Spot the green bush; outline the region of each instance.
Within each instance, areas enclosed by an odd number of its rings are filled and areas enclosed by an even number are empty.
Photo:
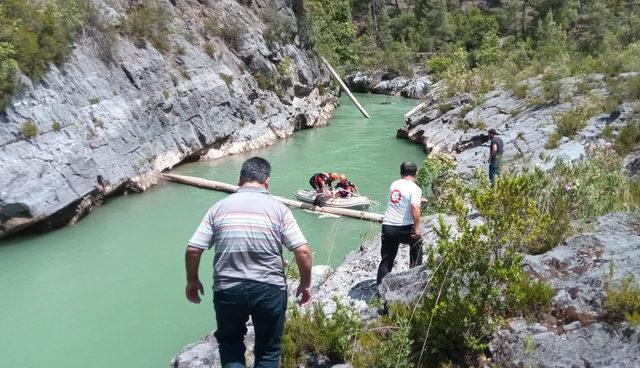
[[[220,77],[225,83],[230,90],[232,88],[233,78],[234,80],[233,75],[226,74],[222,73],[219,74]]]
[[[151,0],[146,0],[133,6],[129,10],[124,25],[126,32],[131,36],[141,40],[148,40],[158,51],[169,51],[169,37],[171,30],[171,15],[167,9],[157,1]]]
[[[215,46],[210,42],[212,41],[206,41],[204,44],[204,52],[208,55],[213,58],[215,55],[215,50],[216,52]]]
[[[508,286],[505,292],[505,301],[509,315],[521,315],[530,320],[541,317],[541,314],[549,309],[551,305],[551,301],[555,294],[553,288],[549,285],[537,279],[532,280],[528,276],[523,274]]]
[[[53,130],[57,132],[61,130],[62,128],[61,124],[57,121],[53,121],[52,126],[51,125],[52,129]]]
[[[22,123],[21,130],[23,135],[26,139],[30,139],[38,135],[40,130],[38,126],[34,121],[29,119]]]
[[[12,94],[18,88],[16,74],[18,70],[37,82],[48,69],[50,63],[60,64],[65,60],[72,50],[72,44],[86,22],[90,6],[88,0],[44,0],[40,1],[4,0],[0,4],[0,23],[2,27],[0,34],[0,111],[5,108]]]
[[[635,279],[634,275],[630,275],[624,278],[618,283],[612,282],[613,274],[613,263],[611,263],[610,273],[605,280],[604,286],[606,295],[604,302],[604,308],[608,311],[611,318],[615,320],[625,320],[634,326],[640,325],[640,288]]]
[[[434,153],[426,157],[416,175],[417,184],[425,191],[431,191],[431,187],[432,183],[440,178],[448,172],[456,168],[457,166],[455,159],[451,155],[444,153]]]
[[[327,317],[320,306],[316,305],[311,312],[305,312],[295,307],[289,310],[283,337],[283,345],[282,362],[283,368],[297,368],[299,364],[306,364],[305,353],[309,353],[328,356],[333,361],[347,361],[350,357],[349,353],[354,345],[357,332],[362,330],[363,324],[351,308],[340,303],[336,299],[336,309],[331,318]]]
[[[589,119],[601,111],[601,106],[595,106],[587,104],[585,105],[578,106],[555,116],[557,133],[563,136],[571,138],[577,133],[586,127],[586,124]]]
[[[614,142],[614,147],[617,152],[623,155],[635,150],[640,142],[640,121],[638,121],[636,116],[636,118],[630,121],[621,129],[616,138]]]
[[[233,50],[238,50],[242,45],[243,39],[246,29],[240,25],[236,23],[230,24],[224,24],[216,29],[215,35],[220,38]]]
[[[15,52],[12,44],[5,42],[0,42],[0,111],[4,110],[8,104],[11,98],[11,95],[14,91],[16,87],[16,73],[18,69],[18,65],[15,59]]]

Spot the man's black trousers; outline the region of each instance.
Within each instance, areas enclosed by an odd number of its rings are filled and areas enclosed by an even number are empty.
[[[413,225],[400,226],[382,225],[381,246],[381,260],[377,274],[377,285],[379,285],[384,277],[391,271],[399,248],[399,244],[408,244],[410,248],[410,262],[409,267],[414,267],[422,264],[423,258],[422,239],[413,239],[411,235]]]

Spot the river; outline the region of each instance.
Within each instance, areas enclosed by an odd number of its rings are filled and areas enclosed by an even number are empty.
[[[209,206],[225,194],[166,182],[143,193],[112,198],[75,225],[45,234],[14,237],[0,241],[0,366],[28,368],[115,368],[167,367],[169,361],[183,346],[196,340],[215,328],[211,300],[212,252],[205,252],[200,275],[206,289],[205,301],[199,305],[189,304],[184,297],[184,276],[183,255],[185,244]],[[272,164],[271,193],[293,198],[294,190],[307,187],[309,177],[317,171],[336,171],[346,173],[359,187],[360,191],[381,204],[372,206],[371,212],[382,212],[389,184],[398,176],[399,166],[404,159],[421,162],[424,156],[419,146],[395,137],[395,131],[403,125],[402,115],[416,105],[418,101],[386,96],[356,95],[373,118],[365,120],[345,96],[327,127],[297,132],[293,137],[266,148],[217,160],[188,164],[175,168],[175,172],[236,184],[241,163],[247,158],[257,155],[267,158]],[[294,210],[294,214],[314,251],[314,264],[338,265],[347,253],[379,231],[379,225],[347,218],[321,218],[316,214]]]

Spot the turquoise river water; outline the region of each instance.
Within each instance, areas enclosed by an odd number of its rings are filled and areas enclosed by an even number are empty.
[[[184,297],[185,281],[183,259],[185,244],[209,206],[226,194],[166,182],[142,194],[128,195],[112,198],[77,224],[46,234],[14,237],[0,241],[0,366],[28,368],[126,368],[167,367],[169,361],[183,346],[196,340],[215,328],[211,300],[211,253],[206,251],[200,273],[206,289],[205,301],[199,305],[189,304]],[[372,205],[371,212],[382,212],[389,184],[398,176],[399,164],[404,160],[422,161],[424,157],[419,146],[395,138],[395,132],[403,123],[402,115],[416,105],[417,101],[388,96],[357,95],[372,117],[365,120],[345,97],[327,127],[302,131],[272,146],[248,153],[180,166],[173,171],[236,184],[242,160],[257,155],[267,158],[272,164],[271,193],[292,198],[296,189],[307,187],[309,176],[318,171],[343,171],[358,185],[361,192],[382,205]],[[321,218],[316,214],[294,210],[294,214],[314,251],[314,264],[339,265],[346,254],[379,231],[379,225],[347,218]]]

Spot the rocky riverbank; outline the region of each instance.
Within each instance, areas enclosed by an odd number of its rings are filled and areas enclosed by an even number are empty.
[[[640,362],[640,327],[634,327],[625,322],[612,322],[603,306],[606,295],[606,282],[619,282],[624,278],[637,273],[640,256],[640,215],[632,213],[613,213],[594,219],[591,230],[571,238],[550,251],[540,255],[528,255],[525,259],[525,268],[530,275],[549,282],[555,291],[551,311],[539,321],[528,321],[520,317],[506,321],[504,327],[495,332],[489,346],[487,361],[494,365],[506,367],[537,365],[541,367],[575,367],[576,362],[589,367],[637,367]],[[336,299],[346,305],[352,305],[362,319],[369,320],[378,316],[379,303],[371,303],[376,292],[375,277],[379,261],[380,239],[377,237],[362,244],[361,248],[347,256],[343,264],[331,272],[324,266],[314,266],[314,302],[319,303],[327,314],[333,314]],[[401,246],[393,273],[386,277],[378,290],[382,299],[391,302],[410,303],[418,298],[429,278],[430,270],[425,266],[408,269],[408,248]],[[173,368],[218,367],[219,359],[215,337],[208,335],[197,343],[188,346],[170,363]],[[433,244],[438,239],[435,230],[438,214],[423,218],[422,232],[426,244]],[[312,367],[336,367],[327,359],[314,357],[316,364]],[[446,224],[455,225],[454,217],[445,216]],[[251,350],[253,336],[247,336],[247,347]],[[612,264],[616,265],[610,274]]]
[[[602,74],[558,80],[556,101],[550,101],[541,77],[533,78],[523,83],[527,89],[524,96],[519,97],[512,91],[499,87],[481,97],[462,92],[448,98],[442,91],[445,86],[439,82],[431,88],[423,103],[411,113],[405,116],[406,125],[397,132],[397,138],[408,139],[423,146],[425,153],[447,152],[455,155],[458,163],[458,170],[462,173],[468,175],[478,168],[485,168],[488,152],[488,129],[495,128],[504,140],[504,159],[509,167],[538,166],[549,169],[558,158],[568,163],[580,159],[592,150],[612,146],[606,138],[606,133],[622,129],[635,117],[634,103],[627,101],[617,101],[611,97],[611,93]],[[576,129],[571,136],[560,134],[554,142],[552,138],[558,128],[558,121],[563,117],[581,119],[582,110],[593,109],[593,114],[585,117],[583,127],[576,122]],[[606,108],[599,107],[604,101],[608,102]],[[620,75],[621,80],[631,75]]]
[[[415,99],[422,99],[427,97],[433,83],[431,78],[424,69],[416,67],[413,76],[409,77],[404,76],[397,73],[383,70],[369,71],[365,72],[359,71],[349,74],[344,77],[344,82],[352,92],[368,93],[400,96]]]
[[[214,158],[263,146],[290,135],[295,131],[325,124],[337,102],[334,94],[327,93],[330,76],[322,67],[311,48],[300,15],[299,3],[286,1],[254,1],[247,5],[234,1],[194,1],[162,2],[170,14],[172,32],[168,37],[169,50],[159,51],[144,40],[131,39],[115,31],[107,48],[88,32],[76,42],[70,58],[60,67],[55,66],[37,83],[23,77],[24,91],[15,97],[0,118],[0,237],[25,229],[47,230],[73,223],[89,212],[107,196],[129,191],[142,191],[158,181],[160,172],[182,162],[203,157]],[[116,30],[123,27],[129,5],[120,0],[95,1],[97,20]],[[206,31],[211,24],[217,25],[219,35],[213,36]],[[232,28],[236,30],[232,40],[222,31]],[[276,16],[281,28],[273,29],[274,20]]]

